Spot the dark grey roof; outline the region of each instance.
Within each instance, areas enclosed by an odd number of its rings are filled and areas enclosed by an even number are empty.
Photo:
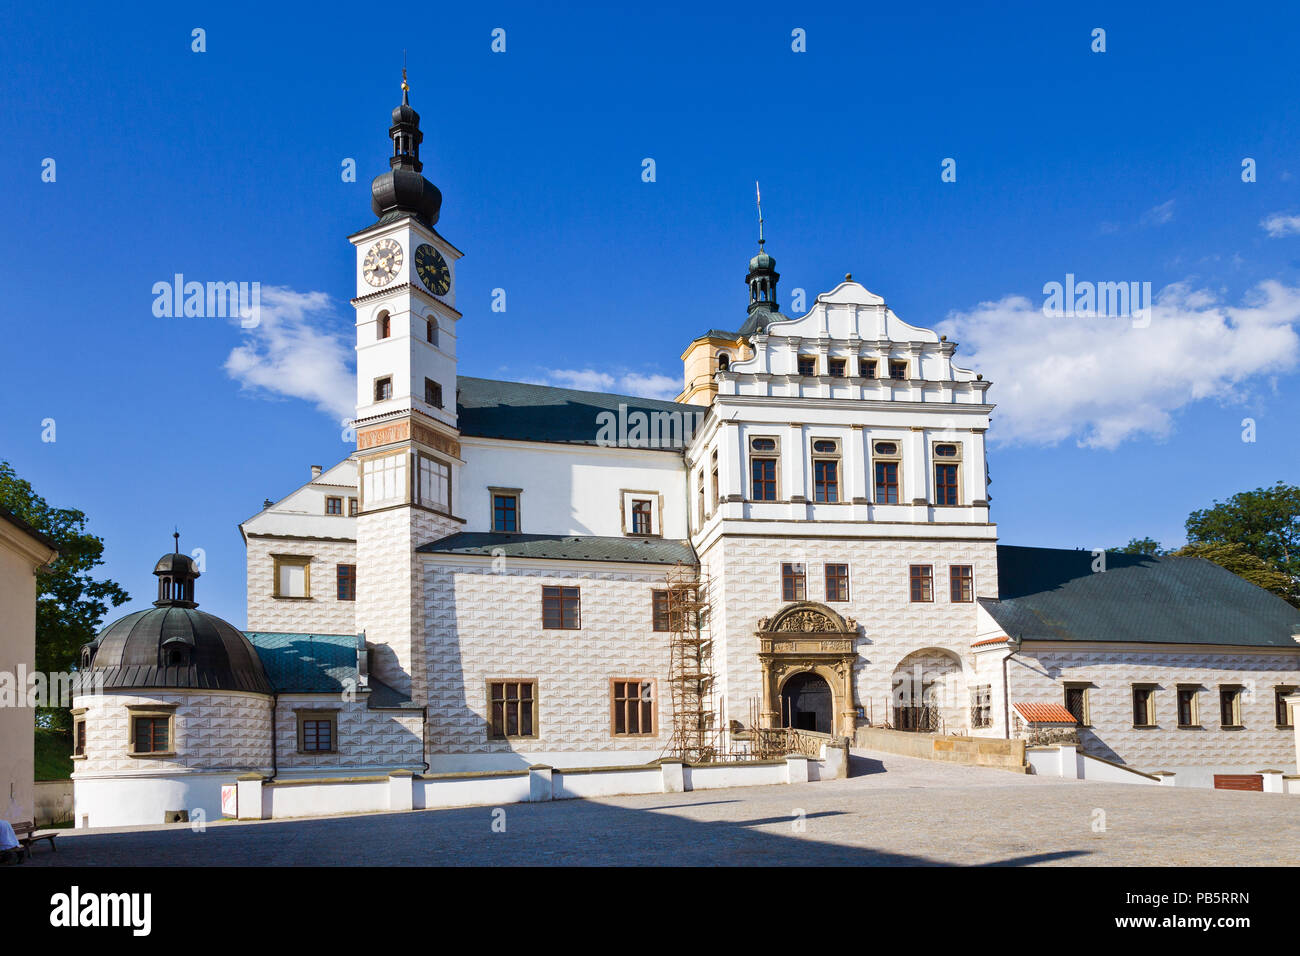
[[[603,411],[618,415],[620,405],[625,406],[627,416],[639,410],[648,416],[658,413],[677,413],[674,436],[689,423],[693,434],[707,410],[700,406],[661,400],[470,377],[459,377],[457,400],[458,425],[461,435],[529,441],[597,445],[601,424],[597,418]],[[680,440],[642,447],[676,450],[684,446]]]
[[[980,603],[1010,637],[1026,640],[1121,642],[1167,644],[1217,644],[1300,649],[1291,635],[1300,632],[1300,609],[1207,560],[1189,557],[1154,557],[1107,552],[1104,572],[1093,571],[1093,552],[999,545],[997,552],[1000,600],[981,598]]]
[[[222,619],[191,607],[172,605],[155,607],[129,614],[106,627],[83,651],[83,669],[89,669],[94,678],[102,678],[105,688],[232,690],[269,694],[273,691],[258,655],[244,634]],[[183,664],[167,666],[170,649],[181,651]]]
[[[688,541],[672,539],[599,536],[570,536],[463,532],[420,546],[418,552],[493,556],[498,550],[507,557],[565,560],[659,564],[669,565],[679,562],[692,565],[696,563],[695,555]]]
[[[760,307],[749,314],[737,333],[741,337],[746,338],[765,331],[771,323],[779,321],[786,321],[790,319],[779,312]]]

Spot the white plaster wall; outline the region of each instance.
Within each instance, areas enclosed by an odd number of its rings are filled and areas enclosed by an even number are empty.
[[[389,781],[385,778],[375,781],[321,783],[317,784],[308,783],[263,787],[263,805],[268,803],[271,819],[315,816],[385,810],[389,808]]]
[[[1084,748],[1098,756],[1146,771],[1248,766],[1245,772],[1274,768],[1295,772],[1294,731],[1274,726],[1273,686],[1300,684],[1300,653],[1255,652],[1243,649],[1187,647],[1175,650],[1051,647],[1030,644],[1008,663],[1012,701],[1064,702],[1064,682],[1090,682],[1089,710],[1092,727],[1079,731]],[[1221,730],[1217,687],[1221,684],[1242,684],[1253,691],[1242,696],[1243,730]],[[1132,683],[1156,682],[1156,728],[1135,730],[1132,725]],[[1201,729],[1178,729],[1176,692],[1178,684],[1201,684],[1200,707]]]
[[[531,789],[530,778],[527,773],[506,776],[485,776],[454,779],[415,779],[413,789],[413,802],[416,809],[529,802]]]
[[[427,558],[423,595],[428,623],[426,644],[430,675],[427,736],[430,765],[437,770],[484,766],[484,760],[466,760],[471,756],[496,758],[495,766],[525,767],[536,762],[585,767],[602,763],[631,763],[660,754],[672,730],[670,696],[667,680],[669,636],[652,630],[652,590],[663,585],[666,568],[619,566],[618,570],[565,562],[504,562],[494,571],[491,562],[469,564]],[[487,734],[487,681],[527,677],[538,681],[538,736],[533,739],[489,741]],[[610,731],[610,678],[656,679],[658,723],[654,737],[613,738]],[[543,630],[541,591],[544,584],[581,587],[581,630]]]
[[[247,541],[247,630],[295,633],[344,634],[357,633],[356,601],[340,601],[337,597],[337,564],[357,564],[357,548],[355,542],[304,538],[271,538],[248,536]],[[274,597],[274,554],[310,555],[310,597],[306,599]]]
[[[466,519],[465,531],[491,531],[490,487],[521,488],[520,532],[530,534],[624,536],[620,489],[657,493],[663,538],[686,538],[685,479],[679,452],[611,447],[593,447],[527,442],[506,442],[463,437],[457,515]],[[599,426],[593,418],[592,437],[596,436]]]
[[[223,785],[234,785],[239,773],[232,771],[203,772],[185,771],[173,773],[149,773],[76,779],[74,789],[75,824],[77,828],[153,825],[162,824],[169,812],[183,810],[188,811],[191,823],[199,822],[201,812],[208,822],[221,819],[221,789]]]

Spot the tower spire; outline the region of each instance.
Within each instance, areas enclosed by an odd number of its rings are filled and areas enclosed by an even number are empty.
[[[748,311],[751,315],[758,310],[775,313],[778,311],[777,296],[777,283],[780,275],[776,272],[775,259],[765,251],[764,219],[762,211],[760,186],[757,180],[755,185],[759,227],[759,251],[750,261],[746,281],[749,291]]]
[[[409,87],[407,78],[406,52],[404,49],[403,54],[402,81],[401,86],[403,97],[403,105],[409,105]]]
[[[761,205],[761,192],[758,181],[756,181],[756,200],[759,222],[759,247],[761,252],[765,243],[764,234],[764,222]]]

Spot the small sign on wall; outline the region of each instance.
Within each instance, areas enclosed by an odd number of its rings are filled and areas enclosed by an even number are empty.
[[[237,809],[237,785],[222,785],[221,792],[221,810],[223,817],[228,817],[237,818],[238,814]]]

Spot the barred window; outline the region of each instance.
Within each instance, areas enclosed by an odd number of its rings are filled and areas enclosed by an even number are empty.
[[[543,608],[543,629],[580,629],[580,587],[543,586],[542,590]]]
[[[536,681],[494,681],[489,683],[489,737],[496,739],[537,736],[537,704]]]
[[[300,751],[304,753],[335,753],[335,717],[331,715],[315,715],[300,717]]]
[[[971,697],[971,728],[987,728],[992,726],[992,714],[991,685],[986,684],[973,686],[970,691]]]

